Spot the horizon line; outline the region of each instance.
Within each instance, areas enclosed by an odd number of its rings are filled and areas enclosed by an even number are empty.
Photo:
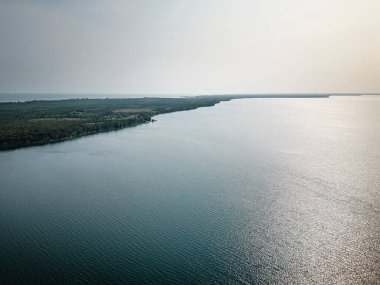
[[[380,91],[378,92],[271,92],[233,93],[171,93],[113,93],[101,92],[103,93],[93,92],[95,93],[89,92],[0,92],[0,95],[71,95],[69,94],[76,95],[151,95],[155,96],[160,95],[167,95],[190,96],[221,96],[228,95],[226,96],[253,95],[380,95]]]

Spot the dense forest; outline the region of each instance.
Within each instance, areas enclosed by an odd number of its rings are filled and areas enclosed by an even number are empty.
[[[0,150],[16,148],[26,146],[42,144],[65,140],[89,134],[120,129],[152,121],[152,117],[158,114],[193,109],[201,107],[214,105],[222,100],[228,100],[227,98],[213,97],[191,97],[187,98],[140,98],[118,99],[77,99],[50,101],[39,101],[0,103]]]

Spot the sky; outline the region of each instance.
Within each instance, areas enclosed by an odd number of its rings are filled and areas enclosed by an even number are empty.
[[[277,93],[380,92],[380,0],[134,0],[0,0],[0,93],[101,93],[146,94],[200,94]]]

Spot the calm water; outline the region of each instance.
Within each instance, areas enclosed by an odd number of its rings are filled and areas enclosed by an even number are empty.
[[[247,99],[221,103],[214,107],[157,116],[157,122],[115,132],[100,134],[67,142],[0,153],[0,284],[313,284],[379,284],[380,276],[380,97],[333,97],[329,99]]]

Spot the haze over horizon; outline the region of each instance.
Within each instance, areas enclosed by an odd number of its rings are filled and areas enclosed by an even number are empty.
[[[353,0],[309,1],[286,0],[252,1],[244,0],[196,1],[184,0],[103,1],[50,1],[2,0],[0,4],[0,93],[69,93],[178,94],[279,93],[380,93],[380,20],[378,16],[380,2],[373,0],[357,1]]]

